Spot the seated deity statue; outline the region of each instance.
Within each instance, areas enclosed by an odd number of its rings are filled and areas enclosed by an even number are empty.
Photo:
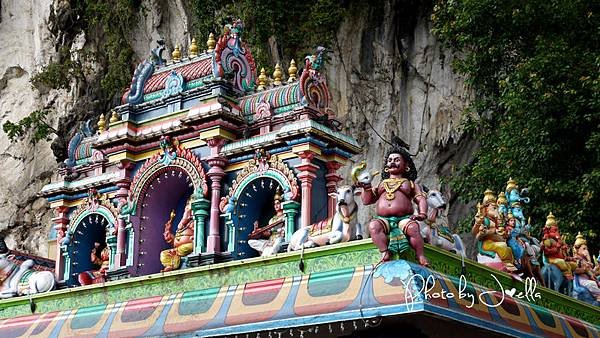
[[[175,217],[175,211],[171,211],[170,217],[164,227],[163,237],[166,242],[172,246],[172,248],[164,250],[160,253],[160,260],[164,267],[160,272],[165,272],[177,269],[179,269],[181,265],[181,258],[186,256],[193,252],[194,246],[194,220],[191,207],[191,198],[186,204],[182,218],[178,224],[174,235],[171,230],[173,220]]]
[[[261,253],[261,256],[265,257],[279,252],[285,236],[284,223],[284,217],[283,208],[281,204],[282,200],[282,195],[279,188],[274,197],[274,204],[275,214],[264,227],[260,227],[258,221],[254,221],[254,228],[252,232],[249,236],[248,243],[249,246]]]
[[[562,239],[557,224],[555,216],[550,212],[547,218],[543,232],[542,244],[543,243],[542,249],[549,263],[555,265],[569,281],[573,279],[573,275],[572,271],[576,268],[576,264],[571,257],[568,257],[568,253],[569,249],[567,244]]]
[[[100,243],[94,242],[94,247],[91,251],[90,256],[90,260],[92,264],[92,270],[87,271],[83,272],[78,275],[78,280],[81,285],[88,285],[93,284],[102,283],[106,282],[106,273],[109,267],[109,262],[110,258],[109,249],[107,245],[100,251]]]
[[[598,302],[600,302],[600,282],[598,281],[594,271],[595,269],[587,247],[587,242],[581,233],[579,233],[576,238],[573,248],[573,254],[577,265],[573,272],[579,279],[579,284],[587,289]]]
[[[498,206],[496,197],[490,189],[485,191],[483,201],[478,206],[478,210],[472,230],[478,242],[478,261],[484,264],[491,259],[499,258],[503,266],[498,268],[509,272],[513,272],[517,270],[514,264],[514,257],[511,248],[507,245],[506,241],[508,234],[500,220],[498,210]],[[489,265],[495,265],[491,261]]]

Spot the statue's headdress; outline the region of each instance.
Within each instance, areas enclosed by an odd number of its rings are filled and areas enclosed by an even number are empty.
[[[277,201],[281,202],[283,201],[283,197],[282,192],[280,187],[278,187],[274,196],[274,201]]]
[[[548,227],[557,226],[557,222],[555,216],[550,212],[547,217],[546,224],[545,222],[545,227],[550,228]]]
[[[491,204],[495,204],[497,203],[497,199],[495,195],[492,190],[488,189],[484,192],[484,196],[481,204],[483,207],[487,206]]]

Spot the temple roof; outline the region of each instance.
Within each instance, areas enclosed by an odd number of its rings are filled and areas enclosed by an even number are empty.
[[[173,71],[182,76],[185,82],[186,83],[205,77],[212,74],[212,64],[210,56],[207,54],[206,56],[198,57],[182,62],[173,64],[164,68],[161,68],[154,72],[152,76],[146,81],[144,88],[144,94],[151,93],[165,88],[165,81],[168,75]]]

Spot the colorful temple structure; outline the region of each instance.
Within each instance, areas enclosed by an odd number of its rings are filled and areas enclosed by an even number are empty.
[[[206,51],[200,53],[194,39],[185,58],[176,46],[168,63],[162,58],[163,42],[137,68],[121,103],[106,117],[101,115],[95,131],[87,124],[69,141],[68,156],[59,170],[62,180],[46,185],[41,192],[55,211],[52,234],[56,290],[0,300],[0,337],[149,336],[227,336],[278,337],[383,336],[400,329],[410,336],[440,336],[459,331],[466,337],[503,336],[600,337],[600,309],[557,292],[514,279],[510,275],[428,244],[423,247],[429,266],[409,252],[397,259],[381,262],[381,250],[368,239],[360,239],[361,232],[339,229],[341,237],[335,237],[337,216],[345,227],[354,219],[354,186],[337,172],[362,150],[357,140],[341,132],[330,105],[331,97],[322,71],[325,49],[320,48],[302,64],[300,72],[292,60],[286,80],[279,64],[270,79],[263,70],[258,72],[249,47],[242,41],[243,25],[238,21],[226,27],[222,36],[208,39]],[[318,248],[285,251],[303,229]],[[30,292],[41,291],[46,276],[31,274],[25,283]],[[407,179],[402,179],[386,193],[393,195]],[[318,235],[332,233],[322,242]]]

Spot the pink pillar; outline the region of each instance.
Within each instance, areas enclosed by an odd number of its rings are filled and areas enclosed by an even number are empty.
[[[301,164],[300,164],[295,167],[301,172],[297,175],[301,182],[302,195],[301,198],[301,227],[308,226],[311,224],[312,208],[312,182],[316,176],[315,173],[319,167],[311,163],[315,153],[308,151],[303,151],[298,153],[298,155],[302,160]]]
[[[212,253],[217,252],[221,252],[220,245],[220,231],[219,229],[220,213],[219,205],[221,196],[221,180],[225,174],[223,169],[228,161],[219,155],[220,150],[226,141],[221,138],[212,138],[207,141],[211,151],[211,156],[206,160],[210,166],[210,168],[207,175],[211,181],[211,205],[210,212],[209,233],[207,239],[207,252]]]
[[[61,247],[61,242],[66,234],[68,227],[69,220],[67,214],[69,210],[69,206],[60,206],[55,209],[56,217],[51,220],[55,224],[54,227],[57,231],[57,239],[56,243],[57,247],[56,250],[55,273],[56,278],[59,282],[64,279],[65,263],[62,252]]]
[[[121,267],[126,265],[126,239],[127,239],[125,226],[126,227],[125,221],[122,217],[118,217],[116,226],[117,230],[117,249],[115,257],[115,267]],[[126,203],[129,193],[130,181],[127,179],[125,179],[116,183],[119,188],[115,195],[119,203]]]
[[[328,161],[327,164],[328,173],[325,175],[326,181],[326,186],[328,194],[336,193],[337,189],[337,183],[343,179],[336,171],[341,167],[341,163],[334,161]],[[328,217],[333,217],[335,213],[336,203],[336,196],[328,196]]]

